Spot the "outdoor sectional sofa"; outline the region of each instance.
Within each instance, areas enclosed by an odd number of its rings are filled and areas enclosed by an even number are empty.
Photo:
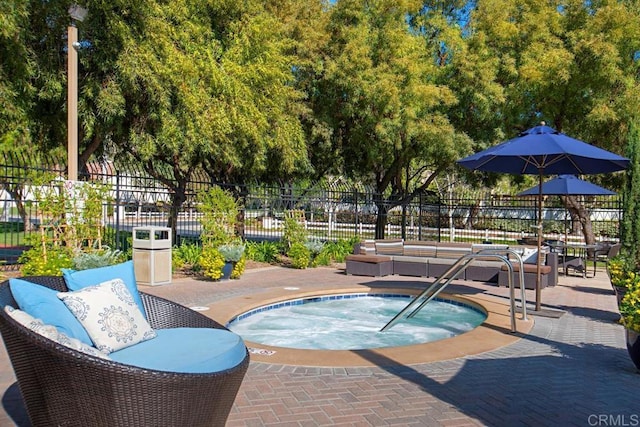
[[[0,284],[0,330],[17,379],[18,385],[32,426],[220,426],[225,424],[249,364],[249,354],[241,338],[210,318],[173,302],[137,291],[132,265],[128,262],[122,265],[65,274],[66,278],[49,276],[6,280]],[[89,283],[103,280],[106,274],[134,280],[126,284],[133,299],[126,295],[110,323],[115,333],[123,332],[123,323],[117,321],[139,309],[154,332],[142,341],[106,354],[99,350],[98,339],[89,333],[94,345],[82,335],[90,330],[73,322],[76,310],[66,312],[61,298],[79,298],[70,279],[76,273],[84,274]],[[97,286],[88,285],[79,292],[95,294]],[[108,329],[108,318],[103,317],[101,323]],[[126,294],[120,286],[117,290],[118,295]],[[138,323],[134,328],[143,329]]]
[[[484,250],[498,250],[511,249],[523,255],[525,287],[529,289],[535,289],[537,271],[536,260],[537,248],[518,245],[512,246],[488,244],[477,244],[453,242],[407,241],[400,239],[365,240],[354,248],[354,253],[346,257],[346,275],[384,276],[393,274],[420,277],[440,277],[462,256]],[[494,283],[504,287],[508,285],[508,268],[503,261],[488,257],[475,258],[457,278],[461,279]],[[540,287],[556,286],[558,275],[558,261],[557,254],[543,252],[545,259],[541,269]],[[519,286],[519,265],[510,254],[511,263],[514,268],[514,284]]]

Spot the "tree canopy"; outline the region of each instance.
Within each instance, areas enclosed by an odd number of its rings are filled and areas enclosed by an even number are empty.
[[[317,179],[330,173],[374,185],[379,196],[377,202],[381,214],[426,190],[440,173],[450,173],[457,158],[502,141],[543,120],[559,130],[603,148],[623,154],[640,96],[640,5],[637,1],[519,0],[395,0],[282,0],[278,1],[144,0],[136,2],[87,0],[88,18],[77,24],[80,36],[79,124],[80,164],[98,156],[136,162],[163,181],[174,196],[174,209],[184,201],[185,183],[196,168],[206,170],[213,182],[241,185],[249,181],[286,182],[303,178]],[[70,2],[8,1],[0,5],[0,145],[7,152],[33,146],[41,152],[64,151],[66,143],[66,41]]]

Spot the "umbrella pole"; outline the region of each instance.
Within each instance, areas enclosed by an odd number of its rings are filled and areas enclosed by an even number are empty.
[[[541,306],[541,289],[540,285],[541,279],[541,254],[543,230],[542,223],[542,203],[543,197],[542,190],[543,174],[543,170],[539,168],[539,176],[538,199],[538,231],[537,250],[536,275],[535,298],[535,310],[540,312]]]

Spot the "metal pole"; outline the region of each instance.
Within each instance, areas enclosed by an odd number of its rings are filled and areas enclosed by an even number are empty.
[[[77,28],[72,25],[68,27],[68,167],[67,165],[68,180],[76,181],[78,176],[78,55],[76,49],[78,35]]]
[[[541,259],[542,237],[543,233],[542,220],[542,188],[543,172],[542,168],[539,168],[538,200],[538,229],[537,250],[536,275],[535,298],[535,310],[540,312],[541,306],[541,288],[540,284],[541,280]]]

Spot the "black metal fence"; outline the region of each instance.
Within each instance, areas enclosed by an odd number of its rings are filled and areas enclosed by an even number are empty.
[[[304,221],[309,237],[324,240],[333,240],[357,236],[364,239],[374,237],[378,209],[372,191],[337,182],[304,186],[269,186],[256,184],[246,187],[247,196],[244,201],[244,231],[246,240],[279,240],[282,235],[285,212],[292,210],[304,211]],[[534,198],[492,197],[470,199],[444,199],[433,193],[425,193],[403,206],[390,208],[386,218],[385,237],[424,240],[439,240],[511,242],[534,235],[537,211]],[[110,243],[120,249],[127,249],[133,227],[166,226],[169,219],[171,192],[157,180],[129,166],[125,170],[105,162],[90,164],[83,174],[84,179],[101,182],[109,186],[112,198],[104,208],[104,223],[113,239]],[[59,177],[64,177],[62,168],[42,162],[38,168],[21,166],[20,159],[6,159],[0,166],[2,185],[0,212],[0,261],[6,265],[15,263],[25,246],[25,235],[31,232],[25,221],[37,228],[41,220],[33,189],[33,172],[47,171]],[[213,186],[205,173],[194,175],[187,188],[187,199],[180,209],[175,232],[178,240],[199,240],[200,224],[196,201],[196,194]],[[616,198],[584,198],[583,203],[588,207],[596,237],[605,240],[618,238],[622,203]],[[580,230],[556,197],[547,197],[543,214],[545,238],[581,242],[583,238]]]

